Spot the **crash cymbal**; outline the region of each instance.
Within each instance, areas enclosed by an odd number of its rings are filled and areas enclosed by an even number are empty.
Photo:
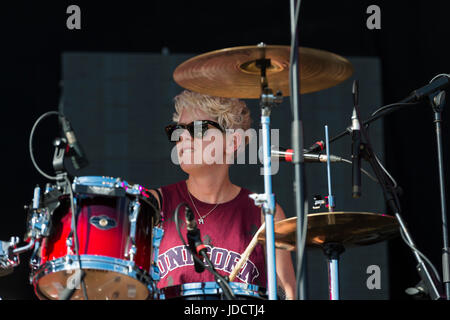
[[[289,81],[290,47],[279,45],[266,45],[262,46],[245,46],[222,49],[195,56],[179,65],[175,70],[173,76],[177,84],[192,91],[215,96],[234,98],[260,98],[261,92],[261,73],[260,68],[256,66],[256,60],[263,58],[270,59],[271,63],[267,70],[268,87],[275,93],[280,90],[283,96],[290,96]],[[342,82],[351,76],[353,72],[353,68],[349,61],[339,55],[323,50],[299,47],[300,69],[300,94],[309,93],[332,87]]]
[[[321,213],[308,214],[308,222],[306,238],[306,245],[311,246],[322,246],[326,243],[332,242],[341,244],[345,247],[368,245],[387,240],[397,235],[399,231],[399,225],[395,217],[382,214],[363,212],[325,212]],[[274,224],[275,238],[275,247],[293,251],[296,247],[296,232],[297,218],[293,217],[279,221]],[[261,232],[258,239],[261,243],[265,241],[265,232]]]

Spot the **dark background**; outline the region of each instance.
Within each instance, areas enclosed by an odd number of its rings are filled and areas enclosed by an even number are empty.
[[[244,45],[253,45],[263,41],[268,44],[290,44],[289,1],[172,2],[168,1],[134,2],[60,2],[51,3],[21,1],[2,6],[0,25],[1,34],[2,110],[1,143],[2,157],[2,214],[0,222],[0,232],[4,238],[24,231],[23,206],[31,200],[34,184],[47,182],[33,168],[28,151],[28,138],[33,123],[45,111],[56,110],[58,103],[62,53],[66,51],[125,52],[160,52],[164,46],[177,53],[201,53],[222,48]],[[428,83],[436,74],[448,72],[450,68],[446,43],[449,37],[448,12],[450,5],[444,1],[355,1],[303,1],[300,16],[300,45],[327,50],[346,56],[376,56],[381,59],[383,84],[383,104],[389,104],[403,99],[412,91]],[[442,232],[435,136],[430,106],[425,104],[397,112],[386,117],[384,122],[385,156],[387,167],[404,190],[402,201],[403,215],[418,247],[426,254],[441,272]],[[400,239],[389,242],[390,286],[392,299],[408,299],[403,290],[419,281],[412,254]],[[66,25],[66,9],[71,3],[81,6],[82,30],[67,30]],[[366,25],[366,7],[375,3],[381,7],[381,30],[367,30]],[[52,146],[43,144],[37,150],[39,163],[46,172],[51,172]],[[36,139],[50,140],[58,134],[57,127],[49,120]],[[444,159],[448,159],[449,116],[445,109],[443,116]],[[27,268],[23,262],[20,268]]]

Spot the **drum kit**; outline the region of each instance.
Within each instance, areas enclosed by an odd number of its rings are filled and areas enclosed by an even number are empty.
[[[18,247],[19,239],[15,236],[9,241],[1,241],[0,252],[0,277],[9,274],[19,263],[19,254],[31,250],[30,267],[30,281],[39,299],[89,299],[112,300],[164,299],[198,297],[207,296],[220,299],[221,288],[215,283],[201,283],[185,284],[176,288],[158,289],[159,272],[157,262],[159,245],[164,235],[159,211],[149,196],[149,190],[138,184],[129,183],[123,179],[99,176],[76,176],[71,183],[66,173],[60,167],[55,184],[47,184],[43,192],[36,186],[32,203],[28,208],[26,245]],[[290,46],[260,45],[237,47],[209,52],[192,58],[179,65],[174,72],[174,79],[181,87],[200,93],[217,96],[250,99],[261,98],[262,120],[267,126],[271,107],[290,94],[289,86]],[[322,248],[329,261],[330,298],[339,299],[338,274],[337,263],[339,256],[347,247],[369,245],[390,239],[399,234],[400,225],[396,217],[383,214],[364,212],[335,212],[333,205],[327,205],[328,212],[307,214],[306,245]],[[257,243],[265,243],[268,248],[271,240],[275,248],[293,251],[297,248],[297,216],[273,223],[274,201],[270,183],[265,175],[266,194],[254,195],[255,203],[263,207],[266,221],[256,234],[229,277],[231,290],[235,291],[235,296],[248,299],[262,299],[266,297],[257,286],[232,282]],[[316,92],[337,85],[350,77],[353,72],[352,65],[344,57],[322,50],[300,47],[300,93]],[[56,147],[67,152],[70,141],[64,141]],[[268,281],[274,278],[274,270],[268,266]],[[268,264],[273,263],[274,251],[268,251]],[[270,300],[271,287],[269,282],[268,288]],[[55,150],[55,158],[60,156]],[[272,234],[267,232],[272,227]]]

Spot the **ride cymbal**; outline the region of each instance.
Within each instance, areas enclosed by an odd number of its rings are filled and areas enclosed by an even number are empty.
[[[198,55],[180,64],[175,70],[173,75],[175,82],[182,87],[192,91],[215,96],[234,98],[260,98],[261,92],[261,71],[256,61],[263,58],[271,60],[266,72],[268,83],[268,87],[272,89],[274,93],[281,91],[283,96],[290,96],[289,81],[290,47],[281,45],[264,45],[262,46],[244,46],[222,49]],[[304,94],[318,91],[335,86],[350,77],[353,72],[353,67],[347,59],[327,51],[304,47],[299,47],[300,71],[300,93]]]
[[[399,225],[395,217],[382,214],[363,212],[326,212],[318,213],[308,214],[308,222],[306,238],[306,246],[322,246],[327,243],[340,243],[346,247],[368,245],[387,240],[396,236],[399,231]],[[274,224],[275,240],[275,247],[292,251],[296,249],[296,239],[297,217],[293,217],[279,221]],[[265,242],[265,233],[261,232],[258,238],[259,242]]]

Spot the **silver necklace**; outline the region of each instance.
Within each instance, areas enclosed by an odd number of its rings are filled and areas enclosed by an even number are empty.
[[[187,190],[188,195],[193,205],[195,210],[197,213],[199,217],[198,222],[200,224],[204,224],[204,218],[205,218],[212,212],[216,209],[219,204],[217,203],[208,213],[203,216],[201,216],[197,208],[196,207],[194,202],[190,194],[189,190]]]

